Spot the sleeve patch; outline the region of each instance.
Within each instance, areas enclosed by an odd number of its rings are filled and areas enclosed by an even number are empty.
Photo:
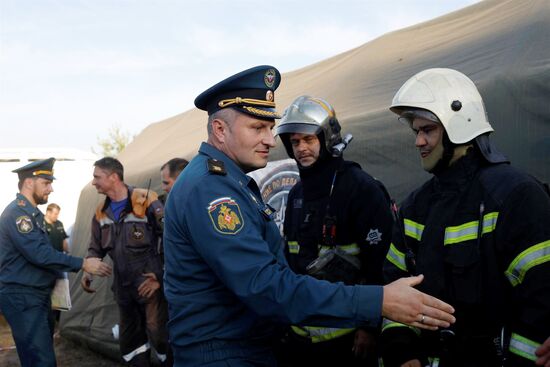
[[[239,206],[236,201],[229,197],[222,197],[210,202],[207,210],[213,225],[216,231],[223,234],[236,234],[244,227],[244,221]]]
[[[16,219],[16,225],[19,232],[25,234],[30,232],[33,228],[33,224],[31,219],[27,216],[21,216]]]
[[[377,228],[375,229],[370,229],[370,230],[367,235],[366,240],[369,244],[374,245],[375,245],[382,241],[382,234]]]

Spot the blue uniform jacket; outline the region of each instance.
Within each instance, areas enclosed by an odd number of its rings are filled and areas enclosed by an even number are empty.
[[[43,214],[35,207],[22,194],[17,194],[16,199],[7,206],[0,218],[0,287],[18,286],[31,287],[47,290],[52,288],[56,279],[61,276],[60,272],[67,271],[75,272],[81,269],[83,260],[57,251],[51,244],[45,227]]]
[[[169,324],[170,337],[176,357],[187,351],[206,349],[198,346],[213,342],[239,342],[241,346],[249,342],[267,345],[281,324],[303,324],[340,327],[351,327],[359,325],[376,326],[380,321],[383,290],[381,286],[352,286],[315,280],[311,277],[297,275],[290,270],[284,257],[281,236],[268,208],[263,202],[256,183],[249,177],[227,156],[207,143],[203,143],[197,155],[178,178],[168,197],[165,213],[165,292],[169,305]],[[220,160],[224,166],[224,172],[219,172]]]

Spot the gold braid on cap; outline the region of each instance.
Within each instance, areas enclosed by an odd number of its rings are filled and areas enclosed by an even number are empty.
[[[268,111],[256,108],[249,106],[242,106],[242,108],[254,114],[261,116],[277,118],[280,118],[278,114],[276,112]]]
[[[33,171],[33,176],[42,175],[53,175],[53,171],[45,170],[39,170],[37,171]]]
[[[218,107],[223,108],[230,106],[234,104],[240,105],[241,104],[249,104],[259,106],[271,107],[275,108],[275,102],[263,100],[244,98],[238,97],[236,97],[232,99],[225,99],[218,102]]]

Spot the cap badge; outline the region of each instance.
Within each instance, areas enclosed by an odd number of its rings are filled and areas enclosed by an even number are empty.
[[[265,73],[264,77],[264,81],[265,85],[269,88],[271,88],[274,86],[276,78],[276,73],[274,69],[268,69]]]

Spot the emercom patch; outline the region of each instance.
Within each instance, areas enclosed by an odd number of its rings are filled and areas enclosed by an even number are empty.
[[[32,220],[27,216],[21,216],[16,219],[16,225],[19,232],[25,234],[30,232],[33,228]]]
[[[210,202],[207,208],[209,216],[216,231],[223,234],[236,234],[244,227],[244,221],[239,206],[236,201],[229,197],[222,197]]]

